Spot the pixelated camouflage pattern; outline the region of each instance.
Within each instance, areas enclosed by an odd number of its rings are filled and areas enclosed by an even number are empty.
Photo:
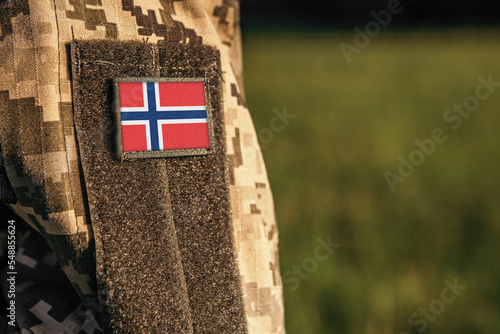
[[[282,294],[277,248],[278,238],[271,193],[256,134],[248,111],[245,106],[242,80],[241,41],[239,26],[239,3],[234,0],[7,0],[0,3],[0,137],[5,168],[18,200],[9,206],[44,237],[57,255],[63,269],[82,299],[89,304],[96,295],[95,269],[95,248],[91,223],[86,207],[86,194],[82,181],[73,120],[70,72],[67,45],[74,40],[99,39],[136,40],[154,44],[169,42],[184,44],[207,44],[221,50],[222,71],[224,78],[224,112],[230,170],[230,192],[236,249],[243,290],[249,333],[284,333]]]
[[[33,231],[26,230],[20,221],[16,221],[17,241],[18,248],[16,256],[16,315],[18,326],[14,327],[7,324],[3,325],[0,330],[5,333],[23,333],[43,333],[58,334],[74,333],[103,334],[102,330],[90,311],[81,300],[61,268],[56,257],[41,235]],[[3,290],[7,290],[7,281],[2,279]]]

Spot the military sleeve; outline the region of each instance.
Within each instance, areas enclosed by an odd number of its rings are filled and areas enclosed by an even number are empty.
[[[2,196],[6,205],[24,220],[49,246],[81,302],[71,304],[80,317],[72,326],[90,324],[87,308],[95,321],[95,331],[119,333],[284,333],[282,293],[277,246],[277,231],[270,187],[256,135],[243,94],[238,2],[234,0],[5,0],[0,2],[0,140],[3,165],[11,191]],[[41,298],[19,311],[18,323],[25,331],[44,324],[44,316],[57,302]],[[127,89],[134,92],[130,101],[125,98]],[[56,321],[62,323],[67,315]]]

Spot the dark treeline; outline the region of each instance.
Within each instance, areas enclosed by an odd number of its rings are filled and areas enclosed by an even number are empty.
[[[355,25],[361,25],[373,19],[372,11],[378,12],[387,8],[389,3],[396,0],[307,0],[300,1],[287,0],[241,0],[243,24],[250,24],[255,22],[280,24],[285,22],[320,26],[351,27]],[[400,4],[404,9],[398,14],[392,16],[391,27],[424,26],[473,25],[500,25],[500,1],[494,0],[400,0]]]

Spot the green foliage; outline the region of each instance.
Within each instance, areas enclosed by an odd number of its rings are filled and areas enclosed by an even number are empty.
[[[383,33],[348,64],[339,47],[340,42],[352,43],[352,34],[324,33],[245,33],[244,38],[245,77],[247,102],[254,119],[257,132],[270,126],[274,108],[296,115],[283,131],[274,134],[274,138],[263,151],[274,196],[280,232],[281,272],[286,277],[284,286],[287,334],[380,333],[480,333],[500,333],[500,242],[500,171],[500,86],[456,131],[442,119],[445,111],[475,92],[480,75],[500,81],[500,45],[498,35],[488,31],[442,31],[413,33]],[[430,138],[434,128],[442,128],[447,134],[447,141],[437,145],[434,153],[392,192],[383,176],[386,171],[397,173],[400,155],[407,158],[417,147],[414,141]],[[455,277],[468,288],[422,329],[423,325],[409,326],[409,316],[440,297],[446,280],[453,282]],[[306,259],[313,257],[319,238],[326,240],[328,236],[341,245],[302,280],[298,288],[290,282],[293,265],[302,267]]]

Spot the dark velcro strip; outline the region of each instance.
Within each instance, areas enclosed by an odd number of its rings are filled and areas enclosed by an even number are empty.
[[[210,78],[214,129],[215,153],[210,155],[167,159],[167,165],[173,217],[176,227],[192,312],[194,333],[211,333],[224,334],[247,333],[245,316],[238,270],[236,262],[230,207],[226,160],[226,151],[222,101],[222,79],[219,71],[220,63],[218,51],[208,46],[187,46],[172,43],[160,46],[161,76],[176,77],[206,77]]]
[[[118,77],[154,76],[158,74],[157,49],[152,45],[136,42],[87,41],[73,44],[72,53],[74,88],[75,122],[91,217],[96,240],[97,272],[98,283],[105,308],[105,327],[112,333],[193,333],[187,291],[170,204],[166,161],[162,159],[144,159],[129,161],[114,160],[114,121],[112,117],[112,79]]]

